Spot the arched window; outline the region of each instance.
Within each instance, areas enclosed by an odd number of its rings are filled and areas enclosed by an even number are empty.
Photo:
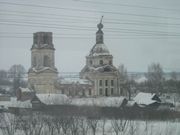
[[[103,65],[103,60],[100,60],[99,63],[101,65]]]
[[[94,64],[93,63],[91,59],[90,61],[90,65]]]
[[[50,65],[50,59],[46,54],[44,57],[44,64],[42,64],[46,67],[49,67]]]
[[[43,38],[43,42],[44,44],[48,44],[48,35],[44,35]]]
[[[37,35],[34,34],[33,39],[33,43],[36,44],[37,44]]]

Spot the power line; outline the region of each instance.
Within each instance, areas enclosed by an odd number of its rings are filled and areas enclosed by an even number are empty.
[[[108,2],[106,2],[92,1],[82,0],[78,0],[77,2],[88,3],[94,4],[107,5],[119,6],[124,7],[140,8],[147,9],[159,10],[168,11],[180,11],[179,9],[172,9],[157,7],[148,6],[136,5],[126,4],[114,3],[110,2],[112,3]]]
[[[173,36],[170,37],[166,36],[159,36],[155,37],[151,36],[128,36],[124,37],[126,36],[123,36],[119,37],[108,37],[105,39],[143,39],[141,40],[146,39],[167,39],[171,38],[175,39],[179,39],[179,37]],[[55,36],[52,38],[61,39],[72,39],[70,40],[75,39],[91,39],[94,37],[69,37],[71,36],[65,37],[61,37]],[[7,39],[11,38],[24,39],[28,39],[26,38],[31,39],[32,39],[32,37],[28,37],[14,36],[0,36],[0,38],[9,38]]]
[[[89,20],[89,19],[95,19],[95,18],[91,18],[91,17],[83,17],[83,19],[82,19],[82,16],[57,15],[57,14],[49,14],[47,13],[47,14],[44,14],[44,13],[39,13],[39,12],[21,12],[21,11],[7,11],[7,10],[0,10],[1,11],[0,15],[13,15],[13,16],[33,17],[34,18],[34,17],[37,17],[39,19],[40,17],[41,19],[43,18],[47,20],[47,19],[51,19],[52,22],[52,19],[63,19],[63,20],[69,20],[70,21],[70,20],[73,20],[74,22],[73,23],[75,23],[75,21],[77,21],[76,23],[78,23],[78,21],[83,21],[83,22],[95,22],[98,19],[96,18],[96,20]],[[129,24],[130,26],[132,24],[140,25],[141,26],[141,25],[147,25],[147,26],[151,26],[152,25],[152,26],[161,26],[161,25],[166,25],[167,26],[167,25],[171,25],[171,26],[180,26],[180,23],[164,23],[164,22],[153,22],[151,21],[149,22],[150,21],[128,20],[128,19],[122,20],[122,19],[108,19],[107,17],[106,20],[103,21],[108,24]],[[41,15],[51,15],[47,17]],[[16,14],[16,13],[22,13],[22,14]],[[63,18],[61,16],[66,17],[66,18]],[[58,17],[53,17],[53,16],[58,16]],[[6,12],[10,12],[10,13],[6,13]],[[67,18],[67,17],[71,17],[71,18]],[[2,12],[5,12],[5,13],[2,13]],[[26,14],[26,15],[23,15],[23,14]],[[84,18],[86,18],[85,20]],[[87,21],[86,19],[88,19]],[[110,20],[109,22],[108,20]],[[126,21],[125,23],[124,21]],[[29,14],[31,14],[29,15]],[[52,15],[54,15],[52,16]],[[44,21],[42,20],[42,21]],[[27,14],[26,14],[27,13]],[[49,21],[49,20],[48,20]],[[114,21],[113,21],[114,20]]]
[[[79,30],[94,31],[95,29],[95,27],[84,26],[84,27],[76,25],[65,25],[49,24],[34,22],[23,21],[17,22],[19,21],[5,21],[1,20],[0,24],[13,25],[22,26],[20,25],[25,26],[41,27],[52,28],[68,29],[75,30]],[[122,30],[134,32],[145,32],[150,33],[165,34],[177,34],[179,35],[180,33],[173,32],[159,31],[146,30],[136,29],[120,28],[107,28],[106,26],[106,30],[109,32],[122,32]],[[34,24],[36,25],[31,25]],[[16,24],[13,24],[14,23]],[[50,25],[52,26],[49,26]],[[62,27],[59,27],[60,26]]]
[[[180,18],[178,17],[161,16],[151,15],[139,14],[131,13],[127,13],[117,12],[109,11],[93,10],[85,9],[69,8],[60,7],[50,6],[43,5],[31,4],[27,4],[8,2],[0,2],[0,4],[11,5],[21,6],[30,7],[43,8],[56,9],[63,10],[83,12],[95,13],[99,13],[103,14],[108,13],[106,14],[122,15],[133,16],[142,17],[155,18],[170,19],[177,19],[179,20]]]
[[[125,32],[127,31],[119,33],[105,34],[107,36],[108,34],[108,37],[125,36],[171,36],[169,37],[174,36],[180,36],[180,35],[174,34],[168,34],[152,33],[146,33],[130,32]],[[93,33],[80,33],[82,34],[76,33],[75,34],[69,33],[60,33],[62,34],[58,33],[54,33],[54,35],[63,36],[93,36],[91,35],[95,36],[95,34]],[[14,33],[10,32],[0,32],[1,37],[2,36],[6,35],[5,36],[9,35],[7,36],[11,35],[10,36],[14,35],[12,36],[16,35],[20,36],[24,35],[22,36],[27,35],[32,35],[32,33],[19,33],[15,32],[17,33],[12,32]]]

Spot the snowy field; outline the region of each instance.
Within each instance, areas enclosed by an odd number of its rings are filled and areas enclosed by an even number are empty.
[[[0,121],[0,135],[180,135],[180,121],[144,121],[136,120],[108,119],[99,119],[101,120],[93,119],[88,119],[80,117],[68,117],[50,116],[39,114],[28,116],[21,116],[15,117],[14,115],[6,113],[7,114],[1,114]]]

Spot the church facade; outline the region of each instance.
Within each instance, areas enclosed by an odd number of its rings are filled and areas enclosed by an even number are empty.
[[[104,36],[102,29],[103,28],[102,19],[101,22],[97,25],[98,29],[98,30],[96,33],[96,43],[92,48],[88,56],[86,56],[86,63],[85,67],[81,70],[80,75],[80,77],[84,79],[88,79],[92,81],[94,85],[94,90],[92,93],[93,96],[116,96],[120,94],[120,91],[118,81],[118,72],[116,68],[113,64],[113,57],[110,53],[108,49],[104,43]]]
[[[31,50],[31,66],[28,72],[28,87],[36,91],[36,93],[56,93],[56,91],[54,85],[55,81],[57,80],[58,74],[57,70],[55,66],[55,59],[54,55],[55,49],[52,40],[52,32],[38,32],[33,34],[33,44]]]

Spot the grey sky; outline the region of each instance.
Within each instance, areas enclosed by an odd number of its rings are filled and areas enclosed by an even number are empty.
[[[114,63],[117,67],[120,63],[125,65],[128,71],[146,71],[149,64],[153,62],[159,62],[163,67],[165,71],[180,71],[180,0],[110,0],[85,0],[88,2],[82,2],[83,0],[33,0],[0,0],[0,69],[9,69],[10,66],[14,64],[23,64],[27,70],[30,66],[30,50],[32,43],[32,33],[39,31],[49,31],[53,32],[54,36],[53,42],[56,49],[55,54],[56,66],[60,72],[79,72],[85,64],[85,57],[95,43],[95,33],[97,29],[96,25],[99,21],[101,16],[104,15],[103,23],[104,25],[103,31],[106,45],[114,57]],[[35,5],[43,5],[42,7],[34,6]]]

